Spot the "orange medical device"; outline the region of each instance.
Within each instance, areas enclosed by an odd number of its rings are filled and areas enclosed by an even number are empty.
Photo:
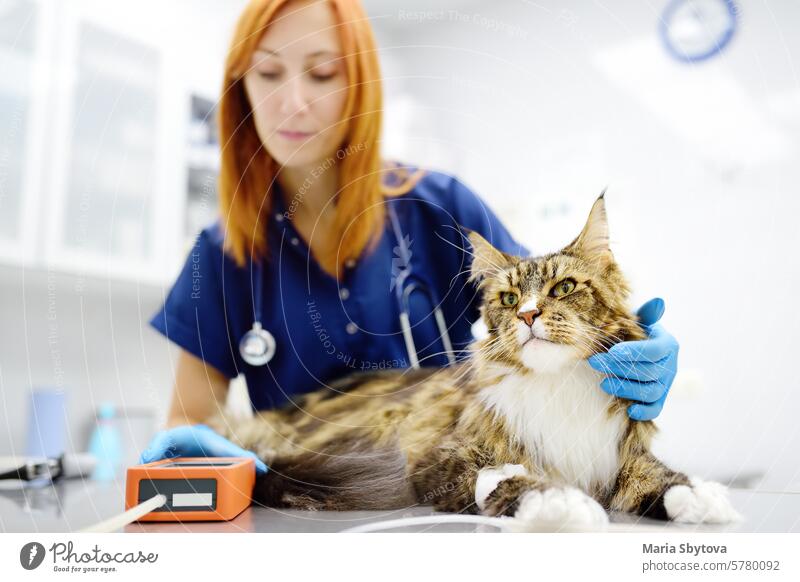
[[[131,508],[159,494],[166,496],[166,504],[140,518],[139,521],[219,521],[233,519],[250,505],[255,481],[255,463],[252,458],[240,457],[199,457],[166,459],[127,468],[125,510]]]

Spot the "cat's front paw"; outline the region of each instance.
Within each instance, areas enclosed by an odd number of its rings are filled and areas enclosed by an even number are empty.
[[[517,525],[516,529],[520,531],[550,530],[595,529],[605,527],[609,520],[606,512],[597,501],[579,489],[572,487],[553,487],[541,490],[533,490],[524,494],[514,515]]]
[[[685,485],[676,485],[668,489],[664,494],[664,507],[669,518],[677,522],[690,523],[728,523],[744,519],[734,508],[729,500],[727,487],[719,483],[709,481],[705,481],[693,476],[690,480],[691,486]]]

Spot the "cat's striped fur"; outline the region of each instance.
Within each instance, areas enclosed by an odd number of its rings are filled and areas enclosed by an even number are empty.
[[[400,370],[351,375],[282,409],[262,411],[251,420],[236,423],[218,415],[207,422],[220,433],[258,454],[271,470],[257,481],[253,499],[266,505],[310,509],[371,509],[430,503],[440,510],[580,522],[603,522],[607,516],[602,508],[687,521],[725,521],[736,516],[720,486],[694,481],[666,467],[649,452],[655,424],[630,420],[625,410],[629,402],[613,398],[598,387],[603,376],[589,367],[585,358],[616,343],[646,337],[627,306],[628,286],[610,251],[604,197],[600,195],[581,234],[562,251],[535,258],[514,257],[497,250],[475,232],[468,235],[474,252],[470,278],[478,283],[484,300],[480,311],[490,333],[472,345],[468,361],[442,369]],[[556,296],[554,289],[565,281],[569,292]]]

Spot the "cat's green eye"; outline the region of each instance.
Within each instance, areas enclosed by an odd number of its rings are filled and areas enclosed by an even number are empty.
[[[506,307],[514,307],[518,302],[519,298],[517,294],[512,292],[503,292],[500,297],[502,305]]]
[[[570,294],[575,289],[576,285],[575,281],[571,279],[565,279],[555,285],[551,291],[551,294],[555,297],[561,297]]]

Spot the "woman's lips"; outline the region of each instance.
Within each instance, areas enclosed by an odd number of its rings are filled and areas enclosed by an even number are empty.
[[[277,132],[283,138],[294,141],[301,141],[309,138],[315,134],[312,132],[291,131],[285,130],[281,130]]]

